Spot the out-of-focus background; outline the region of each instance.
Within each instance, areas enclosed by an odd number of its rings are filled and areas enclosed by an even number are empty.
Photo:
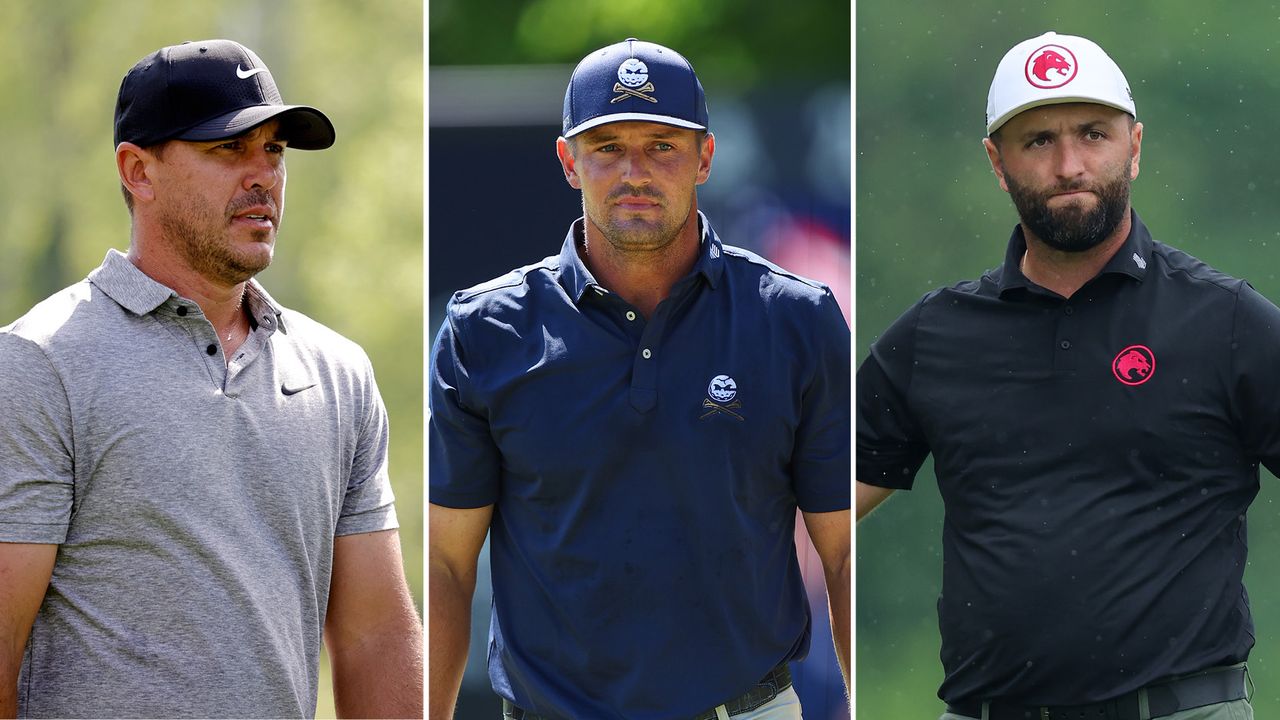
[[[1145,130],[1140,176],[1133,185],[1133,204],[1155,237],[1249,282],[1272,301],[1280,301],[1280,141],[1280,7],[1272,3],[1228,4],[1170,3],[1154,0],[1011,4],[1002,1],[901,3],[886,0],[858,0],[855,26],[857,59],[856,196],[857,277],[856,358],[865,359],[870,342],[927,290],[973,277],[999,264],[1017,216],[1008,197],[997,185],[981,145],[987,90],[1000,57],[1016,43],[1047,31],[1086,36],[1099,43],[1120,65],[1131,85]],[[856,694],[859,719],[937,718],[944,710],[935,693],[942,678],[935,604],[940,590],[942,508],[930,461],[919,473],[913,492],[899,492],[857,529]],[[1264,471],[1261,493],[1249,513],[1251,560],[1245,576],[1258,634],[1249,665],[1258,690],[1253,699],[1258,717],[1280,715],[1280,531],[1276,479]]]
[[[572,221],[581,215],[580,195],[566,184],[554,152],[565,88],[574,65],[590,51],[632,36],[672,47],[691,60],[705,88],[717,150],[709,182],[699,188],[699,204],[725,243],[749,248],[794,271],[830,283],[848,316],[850,309],[849,255],[850,251],[850,5],[843,0],[804,3],[654,0],[624,4],[609,0],[432,0],[429,9],[429,193],[428,308],[430,333],[437,332],[450,294],[557,252]],[[840,675],[834,662],[820,563],[811,550],[801,553],[815,619],[811,659],[792,665],[806,718],[826,720],[849,717]],[[498,717],[502,703],[489,687],[485,666],[491,593],[486,543],[473,608],[471,653],[456,717],[462,720]]]
[[[129,223],[115,170],[112,134],[114,103],[121,79],[134,63],[160,46],[223,36],[246,44],[268,64],[286,102],[315,105],[328,115],[338,131],[335,147],[321,152],[288,151],[289,189],[274,264],[259,278],[277,300],[322,322],[361,344],[370,355],[391,419],[391,467],[407,575],[421,613],[423,525],[422,412],[423,4],[417,0],[297,0],[200,2],[195,0],[6,0],[0,4],[0,133],[5,140],[0,180],[0,326],[14,321],[36,302],[83,277],[100,263],[108,248],[128,249]],[[320,717],[334,717],[326,666],[317,710]]]

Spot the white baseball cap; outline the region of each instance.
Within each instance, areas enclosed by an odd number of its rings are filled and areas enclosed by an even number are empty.
[[[1101,47],[1086,38],[1047,32],[1041,36],[1023,41],[1011,49],[1000,62],[990,87],[986,113],[988,135],[994,132],[1015,115],[1028,109],[1044,105],[1077,102],[1096,103],[1120,109],[1136,118],[1136,109],[1129,85],[1120,69]]]

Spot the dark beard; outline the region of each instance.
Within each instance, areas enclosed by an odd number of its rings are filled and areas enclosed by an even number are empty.
[[[1011,196],[1023,224],[1037,237],[1053,249],[1065,252],[1082,252],[1097,246],[1111,235],[1123,220],[1129,203],[1131,160],[1126,160],[1122,172],[1113,181],[1091,188],[1099,198],[1093,209],[1086,210],[1073,204],[1053,211],[1046,205],[1053,194],[1086,188],[1082,185],[1059,186],[1043,192],[1020,185],[1007,173],[1005,178]]]

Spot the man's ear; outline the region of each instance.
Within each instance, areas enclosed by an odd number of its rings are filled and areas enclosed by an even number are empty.
[[[997,178],[1001,189],[1008,193],[1009,189],[1005,177],[1002,160],[999,149],[993,141],[989,138],[983,138],[983,144],[993,171]]]
[[[558,158],[561,164],[565,179],[572,188],[581,190],[581,182],[576,172],[575,160],[570,141],[563,137],[559,137],[556,142],[556,149]]]
[[[157,159],[154,154],[130,142],[121,142],[116,149],[116,160],[118,172],[122,185],[133,197],[136,202],[150,202],[155,196],[151,175],[153,166]]]
[[[706,182],[709,177],[710,172],[715,149],[715,140],[714,136],[711,132],[707,132],[702,143],[700,155],[700,163],[697,177],[696,184],[702,184]]]

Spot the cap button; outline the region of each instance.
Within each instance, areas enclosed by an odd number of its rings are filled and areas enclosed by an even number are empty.
[[[630,42],[637,41],[637,38],[633,37],[630,37],[625,39],[625,41]]]

